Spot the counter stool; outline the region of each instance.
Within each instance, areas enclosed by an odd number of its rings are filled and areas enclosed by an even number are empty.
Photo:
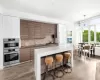
[[[53,61],[54,61],[52,56],[49,56],[45,58],[46,70],[43,80],[46,80],[46,76],[48,79],[49,75],[52,79],[53,80],[54,80],[54,76],[48,71],[52,69],[53,69]]]
[[[57,78],[59,78],[63,77],[64,73],[63,64],[62,65],[63,61],[63,55],[61,54],[56,54],[55,57],[55,69],[54,73]],[[59,76],[58,73],[59,73],[63,74]],[[60,68],[58,67],[61,66]]]
[[[66,62],[65,69],[63,70],[67,73],[70,73],[72,71],[71,62],[71,53],[66,52],[65,54],[64,52],[64,58]],[[67,70],[67,71],[66,72],[66,70]]]

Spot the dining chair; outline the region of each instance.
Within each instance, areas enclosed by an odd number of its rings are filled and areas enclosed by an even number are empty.
[[[91,52],[90,53],[91,49],[91,46],[89,45],[84,45],[83,48],[84,60],[85,60],[87,56],[90,58]]]

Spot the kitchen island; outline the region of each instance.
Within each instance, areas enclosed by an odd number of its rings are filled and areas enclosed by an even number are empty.
[[[34,60],[34,68],[36,79],[37,80],[41,80],[41,57],[47,56],[59,53],[69,51],[71,51],[71,65],[73,68],[73,45],[63,45],[59,46],[55,46],[53,47],[43,48],[35,49]]]

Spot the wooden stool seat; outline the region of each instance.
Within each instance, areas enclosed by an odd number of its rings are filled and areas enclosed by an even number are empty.
[[[58,62],[62,62],[63,60],[63,55],[59,54],[57,54],[56,57],[56,61]]]
[[[53,61],[53,57],[51,56],[47,57],[46,56],[45,61],[46,65],[52,65]]]
[[[64,53],[66,59],[70,59],[71,57],[71,53]]]

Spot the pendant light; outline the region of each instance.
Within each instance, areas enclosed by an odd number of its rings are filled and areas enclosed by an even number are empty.
[[[86,14],[85,16],[84,14],[84,20],[83,25],[86,26],[85,21]]]

